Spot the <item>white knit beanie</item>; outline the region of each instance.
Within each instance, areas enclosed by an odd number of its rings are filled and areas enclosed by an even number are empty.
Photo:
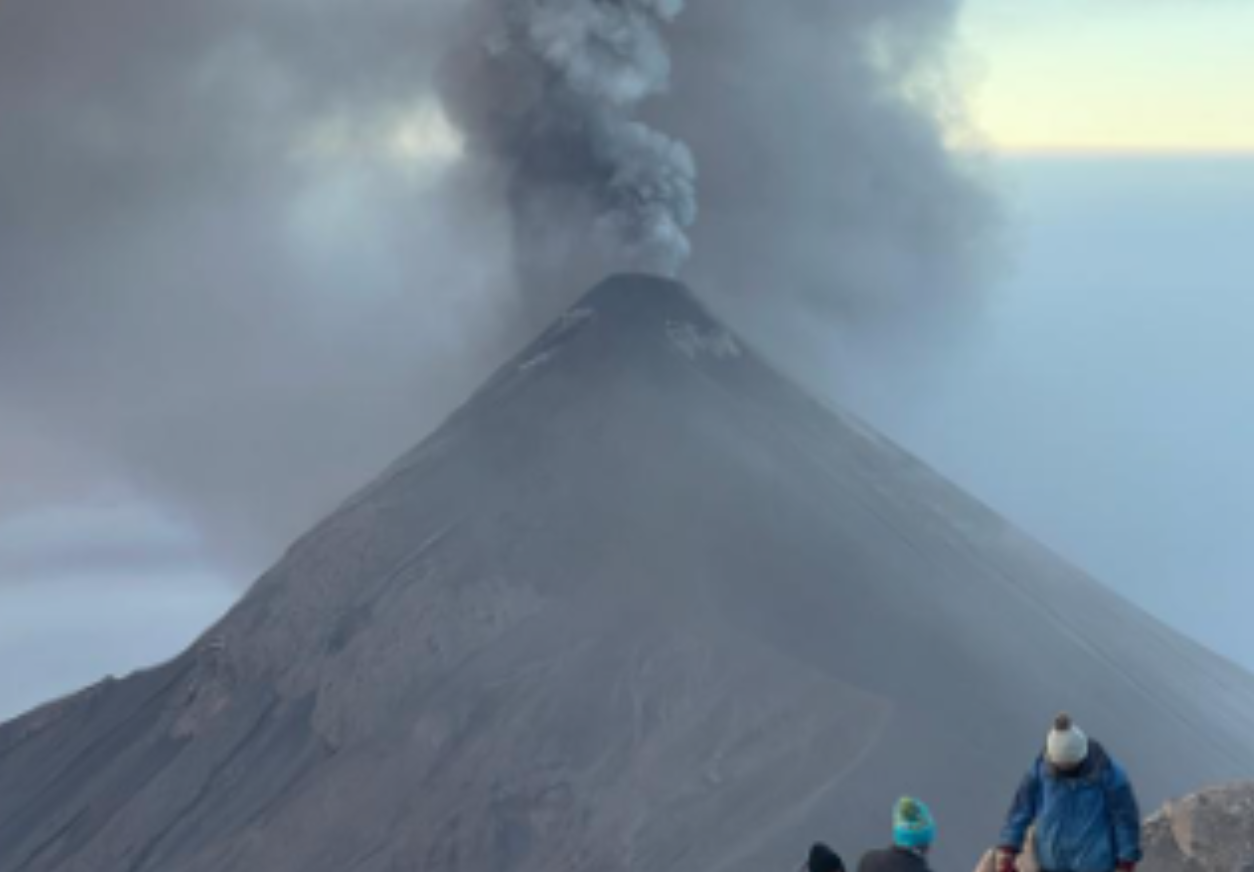
[[[1055,720],[1053,727],[1047,738],[1047,758],[1053,765],[1061,767],[1074,767],[1084,762],[1088,755],[1089,745],[1087,737],[1083,731],[1073,723],[1069,715],[1061,713]]]

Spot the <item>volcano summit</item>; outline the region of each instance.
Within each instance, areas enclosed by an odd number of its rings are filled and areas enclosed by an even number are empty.
[[[772,369],[673,282],[622,276],[595,289],[426,440],[309,533],[193,649],[159,668],[98,686],[0,727],[0,871],[14,872],[318,872],[614,870],[732,872],[791,867],[812,838],[828,839],[849,855],[887,841],[890,803],[903,792],[927,798],[940,820],[939,867],[969,868],[995,837],[1009,796],[1056,709],[1071,709],[1128,764],[1147,809],[1201,784],[1254,775],[1254,679],[1109,593],[851,417],[818,404]]]

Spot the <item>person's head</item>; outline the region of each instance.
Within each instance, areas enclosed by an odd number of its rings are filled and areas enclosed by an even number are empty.
[[[828,846],[822,843],[815,843],[810,850],[807,862],[804,868],[810,872],[845,872],[845,867],[840,856]]]
[[[1089,742],[1087,737],[1066,713],[1057,716],[1047,737],[1046,756],[1049,763],[1058,771],[1064,774],[1074,772],[1080,768],[1088,757]]]
[[[917,799],[906,797],[899,800],[894,807],[893,822],[894,843],[897,847],[922,852],[926,852],[935,840],[936,832],[935,820],[927,806]]]

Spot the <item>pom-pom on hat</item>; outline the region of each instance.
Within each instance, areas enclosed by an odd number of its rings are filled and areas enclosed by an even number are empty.
[[[908,797],[899,800],[894,809],[893,821],[894,841],[898,847],[917,849],[925,849],[933,843],[936,833],[935,821],[929,809],[922,801]]]
[[[1089,748],[1088,738],[1080,728],[1074,724],[1070,716],[1064,713],[1057,716],[1047,737],[1046,754],[1048,761],[1055,766],[1063,768],[1072,768],[1078,766],[1087,759]]]

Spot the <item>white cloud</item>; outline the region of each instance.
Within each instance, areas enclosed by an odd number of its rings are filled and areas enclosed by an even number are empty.
[[[324,167],[368,164],[384,169],[398,171],[407,175],[428,174],[448,168],[464,155],[464,140],[435,103],[424,101],[411,106],[366,116],[343,112],[321,119],[298,137],[294,155],[298,161]]]

